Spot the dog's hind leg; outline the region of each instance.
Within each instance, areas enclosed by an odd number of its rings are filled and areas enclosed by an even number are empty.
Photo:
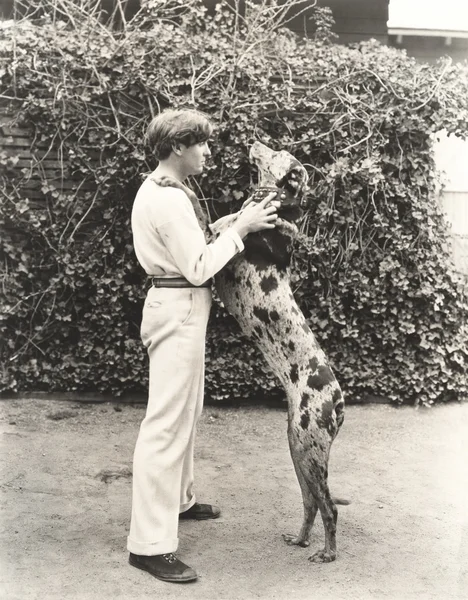
[[[329,447],[324,440],[318,444],[313,456],[301,436],[297,437],[293,428],[291,429],[290,444],[291,455],[302,493],[304,508],[304,520],[298,536],[287,535],[283,536],[287,543],[305,547],[309,545],[310,532],[318,509],[320,510],[325,532],[325,546],[323,550],[318,551],[308,559],[313,562],[333,562],[336,558],[336,532],[338,511],[332,499],[328,485],[328,466]]]
[[[310,543],[310,534],[317,513],[318,507],[313,495],[311,494],[309,485],[301,470],[300,464],[297,464],[298,461],[293,458],[293,462],[296,473],[301,489],[303,501],[303,509],[304,513],[303,518],[303,522],[299,534],[295,536],[291,534],[283,534],[283,539],[290,545],[297,545],[303,547],[308,547]],[[295,454],[291,453],[294,458]]]
[[[326,478],[322,473],[317,473],[314,468],[315,473],[310,482],[311,489],[313,489],[313,493],[322,517],[325,533],[325,545],[324,549],[316,552],[309,559],[310,561],[319,563],[326,562],[333,562],[336,558],[336,535],[338,511],[331,497]]]

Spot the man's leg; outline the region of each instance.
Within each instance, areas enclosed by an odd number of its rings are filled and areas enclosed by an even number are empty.
[[[186,452],[183,467],[180,500],[180,519],[190,519],[201,520],[218,518],[222,512],[218,507],[207,504],[200,504],[196,501],[196,497],[193,489],[194,477],[194,449],[196,434],[197,424],[202,411],[204,394],[204,367],[200,373],[200,380],[198,388],[198,397],[196,418],[189,443]]]
[[[188,449],[193,453],[193,440],[196,421],[200,413],[200,382],[203,376],[203,352],[209,307],[206,296],[208,289],[190,291],[193,304],[189,311],[186,303],[178,302],[178,295],[160,293],[157,297],[163,304],[154,303],[144,309],[142,328],[142,337],[147,347],[150,360],[150,381],[147,413],[141,425],[134,456],[132,516],[128,545],[132,562],[135,558],[156,557],[170,554],[176,550],[178,545],[178,518],[184,463]],[[134,564],[152,572],[149,568]],[[182,311],[177,315],[178,307]]]
[[[197,426],[198,421],[202,412],[203,405],[204,383],[204,366],[203,366],[199,373],[199,379],[197,387],[198,392],[196,406],[195,419],[185,455],[183,464],[180,493],[180,512],[186,511],[195,504],[196,500],[193,488],[194,480],[194,450]],[[202,360],[202,365],[204,365],[204,354]]]

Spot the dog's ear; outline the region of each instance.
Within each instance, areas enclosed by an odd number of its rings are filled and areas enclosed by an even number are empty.
[[[299,165],[292,168],[281,180],[277,181],[276,185],[281,188],[285,189],[295,197],[293,198],[299,198],[304,192],[307,185],[308,177],[307,172],[303,166]]]

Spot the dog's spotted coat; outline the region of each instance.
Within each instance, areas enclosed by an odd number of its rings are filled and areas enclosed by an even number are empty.
[[[228,312],[236,318],[244,334],[254,340],[268,363],[283,385],[288,401],[288,438],[291,455],[302,493],[304,509],[303,523],[298,536],[284,535],[284,539],[290,544],[308,547],[310,533],[317,511],[320,510],[325,530],[325,548],[309,557],[314,562],[330,562],[336,559],[336,534],[337,510],[328,487],[328,462],[331,445],[344,419],[344,402],[341,390],[324,353],[317,342],[294,298],[289,284],[292,241],[299,231],[293,222],[301,212],[300,207],[307,178],[305,168],[287,152],[275,152],[257,141],[251,148],[251,160],[256,163],[260,174],[260,184],[282,189],[286,199],[278,212],[279,218],[274,229],[251,234],[244,239],[245,250],[229,262],[216,277],[216,289]],[[220,233],[232,223],[234,215],[223,220],[214,234]],[[163,181],[159,185],[175,185],[173,181]],[[193,193],[189,193],[190,200],[196,203]]]

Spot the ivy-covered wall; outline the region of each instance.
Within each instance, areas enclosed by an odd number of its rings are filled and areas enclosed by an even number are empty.
[[[436,66],[420,65],[400,51],[369,42],[351,48],[333,44],[328,11],[317,10],[315,39],[301,39],[283,27],[285,11],[250,5],[242,19],[221,2],[212,18],[207,16],[202,3],[153,0],[119,33],[72,8],[36,22],[27,19],[1,30],[0,71],[4,109],[10,116],[8,127],[32,132],[29,166],[11,144],[2,151],[2,281],[4,300],[1,311],[3,390],[96,391],[119,394],[146,390],[148,366],[138,333],[146,280],[133,254],[129,217],[133,199],[143,174],[156,166],[144,143],[144,132],[151,117],[166,106],[195,106],[210,114],[217,127],[212,144],[213,163],[194,184],[212,217],[233,209],[247,196],[256,175],[248,161],[248,148],[253,138],[290,151],[308,167],[314,205],[300,225],[309,242],[296,247],[292,285],[295,295],[330,359],[349,400],[377,394],[401,403],[433,403],[467,396],[467,300],[451,265],[447,231],[437,198],[431,134],[443,128],[466,138],[468,126],[468,83],[463,66],[442,62]],[[213,312],[207,351],[207,395],[219,400],[277,394],[279,385],[250,341],[241,337],[234,321],[216,304]],[[58,163],[52,178],[46,160]],[[33,180],[40,194],[30,193]]]

